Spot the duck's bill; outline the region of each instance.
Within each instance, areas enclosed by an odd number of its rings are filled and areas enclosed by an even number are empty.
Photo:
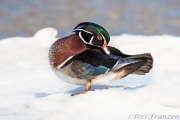
[[[102,47],[101,45],[101,49],[107,54],[110,54],[110,51],[108,50],[106,40],[104,40],[104,43]]]

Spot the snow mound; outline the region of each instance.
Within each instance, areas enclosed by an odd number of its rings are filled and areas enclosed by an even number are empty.
[[[55,38],[57,36],[58,32],[55,28],[47,27],[49,28],[45,28],[40,30],[35,33],[34,37],[37,38],[46,38],[44,39],[49,38]]]
[[[48,50],[52,43],[56,40],[57,30],[53,28],[46,28],[39,31],[32,37],[26,38],[20,37],[8,38],[0,41],[0,69],[1,76],[0,77],[0,119],[5,120],[55,120],[59,119],[64,120],[96,120],[120,120],[122,119],[127,120],[131,119],[133,115],[137,114],[142,115],[146,115],[149,119],[151,114],[162,115],[179,115],[180,111],[180,69],[179,64],[180,58],[179,54],[180,48],[180,38],[168,35],[158,36],[142,36],[128,35],[124,34],[120,36],[112,36],[111,39],[110,45],[116,47],[126,54],[130,54],[151,53],[154,58],[154,67],[150,72],[144,76],[130,75],[125,78],[108,85],[92,86],[95,91],[91,91],[83,95],[71,97],[70,94],[85,90],[84,87],[68,84],[57,78],[53,73],[50,68],[48,60]]]

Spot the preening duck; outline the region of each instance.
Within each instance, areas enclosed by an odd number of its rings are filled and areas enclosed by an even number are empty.
[[[79,24],[73,29],[73,33],[67,37],[61,38],[54,42],[50,48],[49,53],[49,57],[50,65],[53,71],[57,77],[66,82],[73,84],[80,85],[86,85],[85,91],[78,93],[72,94],[72,96],[85,93],[91,89],[91,85],[106,84],[113,81],[118,80],[130,74],[134,74],[143,75],[150,71],[153,65],[153,59],[150,53],[141,54],[135,55],[128,55],[123,53],[116,48],[108,45],[110,41],[110,36],[108,32],[101,26],[97,24],[90,22],[84,22]]]

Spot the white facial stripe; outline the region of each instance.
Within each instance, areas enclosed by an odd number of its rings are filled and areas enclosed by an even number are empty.
[[[78,29],[73,30],[74,33],[76,30],[84,31],[85,32],[93,35],[94,34],[90,32],[83,29],[79,29],[85,25],[81,25],[83,26],[79,26]],[[93,26],[91,27],[93,27],[100,33],[104,40],[106,40],[104,36],[102,35],[100,31]]]
[[[92,34],[92,35],[94,34],[90,32],[83,29],[77,29],[73,30],[73,32],[77,31],[77,30],[86,32],[87,33]]]
[[[83,38],[81,34],[81,32],[79,32],[79,36],[81,39],[81,41],[82,39],[84,43],[88,44]]]
[[[82,29],[81,30],[85,32],[93,35],[94,34],[88,31],[86,31]]]
[[[93,35],[89,43],[84,40],[81,34],[81,32],[79,32],[79,36],[84,43],[87,44],[94,46],[96,46],[92,44],[92,41],[94,37]],[[101,46],[97,46],[95,47],[99,47]]]
[[[92,44],[92,39],[93,41],[94,36],[92,36],[90,41],[89,44]]]
[[[80,26],[79,25],[78,29],[82,28],[84,25]]]
[[[89,43],[89,44],[97,47],[101,47],[99,46],[93,45],[92,40],[93,42],[94,37],[93,35]]]

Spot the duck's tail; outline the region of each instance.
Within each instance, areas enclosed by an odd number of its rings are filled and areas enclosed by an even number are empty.
[[[127,59],[131,59],[137,61],[132,63],[131,63],[122,67],[121,68],[114,71],[115,73],[119,74],[121,78],[126,76],[130,74],[134,74],[143,75],[146,73],[147,73],[152,69],[153,63],[153,59],[151,55],[152,54],[146,53],[145,54],[133,55],[128,55],[125,57],[123,58]]]
[[[147,73],[152,69],[153,65],[153,59],[151,55],[152,54],[146,53],[147,54],[143,54],[136,56],[140,59],[142,60],[140,62],[144,63],[140,68],[133,72],[133,74],[144,75],[146,73]]]

